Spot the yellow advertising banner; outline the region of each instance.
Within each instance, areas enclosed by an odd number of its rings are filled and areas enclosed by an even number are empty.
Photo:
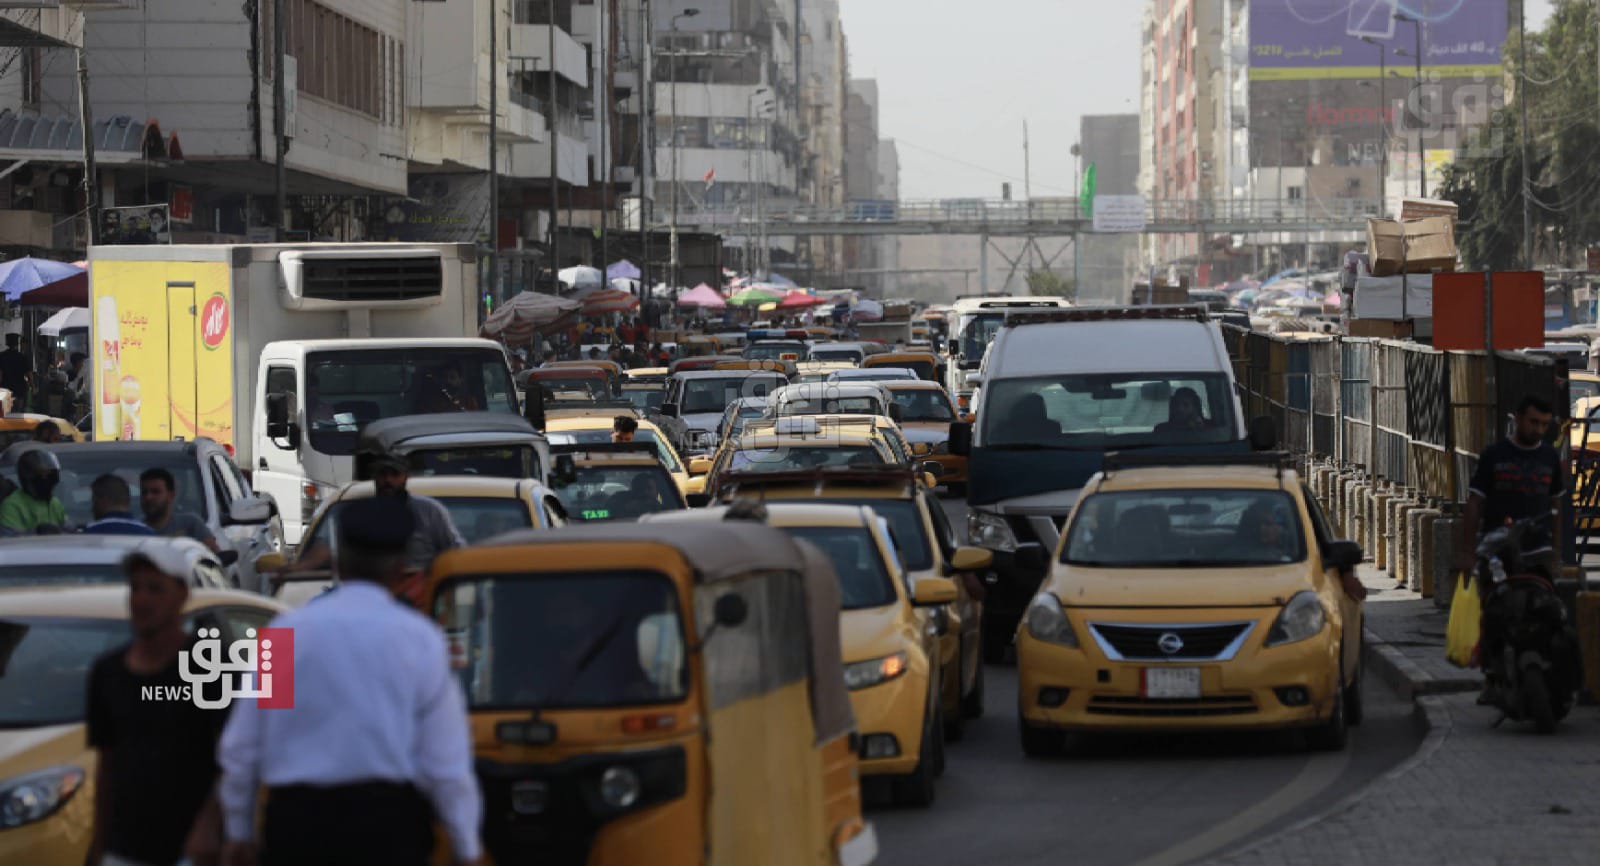
[[[167,441],[205,436],[231,447],[234,443],[234,406],[232,357],[233,315],[229,267],[223,262],[93,261],[91,280],[95,313],[94,362],[97,379],[96,439]]]

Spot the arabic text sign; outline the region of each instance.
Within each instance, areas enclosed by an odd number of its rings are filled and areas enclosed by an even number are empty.
[[[1506,0],[1254,0],[1250,7],[1251,77],[1315,77],[1318,71],[1371,67],[1376,78],[1382,50],[1392,56],[1388,65],[1397,69],[1414,65],[1412,58],[1392,57],[1394,48],[1412,51],[1416,40],[1411,24],[1394,20],[1399,11],[1421,20],[1425,66],[1470,75],[1472,70],[1487,73],[1501,66],[1509,28]],[[1363,35],[1379,42],[1377,46],[1362,41]],[[1285,70],[1300,70],[1298,76]]]
[[[1144,196],[1109,196],[1101,195],[1094,198],[1093,226],[1094,232],[1117,233],[1136,233],[1144,231],[1146,227],[1146,211]]]
[[[179,675],[186,685],[182,687],[143,687],[140,698],[147,700],[189,700],[202,709],[225,709],[237,698],[254,698],[261,709],[292,709],[294,704],[294,637],[292,629],[280,628],[246,629],[245,637],[230,642],[225,658],[218,628],[202,628],[192,648],[180,652]]]

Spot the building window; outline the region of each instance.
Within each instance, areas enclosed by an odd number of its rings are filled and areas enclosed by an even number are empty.
[[[1303,197],[1303,188],[1299,186],[1290,186],[1286,189],[1288,201],[1300,201]]]
[[[288,14],[286,52],[297,60],[297,91],[370,117],[385,125],[398,127],[404,124],[403,71],[403,42],[311,0],[264,0],[262,20],[264,45],[271,45],[273,18],[281,1]],[[273,55],[266,53],[264,65],[270,75],[275,74]]]

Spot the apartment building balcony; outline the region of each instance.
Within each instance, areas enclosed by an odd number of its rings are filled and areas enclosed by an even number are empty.
[[[513,144],[508,150],[508,160],[501,170],[504,177],[525,181],[548,180],[550,176],[551,146],[556,148],[556,177],[564,184],[580,187],[588,186],[591,182],[589,171],[590,148],[583,130],[583,123],[576,113],[564,110],[558,113],[552,134],[546,134],[541,141]],[[540,122],[546,122],[541,115]]]
[[[554,69],[558,75],[577,85],[587,86],[590,80],[585,48],[558,22],[554,25],[545,23],[548,17],[543,0],[516,0],[512,6],[513,15],[507,55],[514,60],[527,61],[539,71],[551,70],[551,30],[554,26]]]

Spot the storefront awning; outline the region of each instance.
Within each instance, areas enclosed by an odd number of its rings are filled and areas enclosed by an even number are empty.
[[[40,162],[77,162],[82,158],[82,126],[74,116],[43,116],[0,109],[0,160],[24,160]],[[147,159],[182,159],[175,135],[164,137],[156,121],[139,122],[127,115],[117,115],[95,122],[94,139],[97,163],[108,165],[130,164]]]

